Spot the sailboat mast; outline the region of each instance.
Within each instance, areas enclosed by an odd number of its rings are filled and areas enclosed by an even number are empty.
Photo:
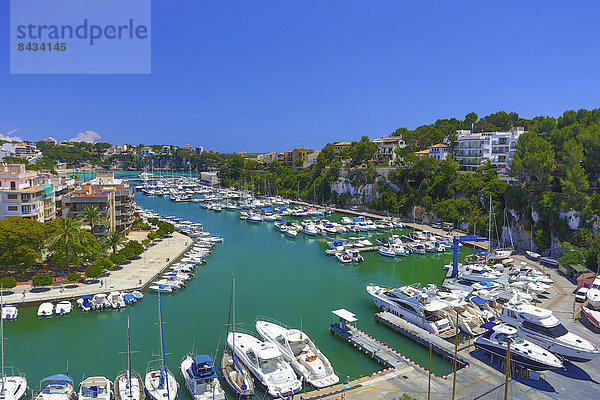
[[[158,292],[159,317],[159,321],[161,340],[161,353],[166,382],[167,396],[169,395],[169,381],[167,365],[166,360],[165,345],[163,327],[162,312],[160,292]]]
[[[488,257],[491,257],[491,249],[492,229],[492,196],[490,192],[490,198],[489,196],[490,202],[489,213],[488,232]]]
[[[233,319],[232,331],[233,335],[232,336],[232,352],[235,348],[235,298],[235,276],[236,275],[232,274],[232,321]]]
[[[128,343],[127,347],[128,357],[128,373],[127,380],[129,388],[129,392],[130,398],[133,398],[132,392],[131,371],[131,359],[130,338],[130,318],[128,315],[127,320],[127,339]]]

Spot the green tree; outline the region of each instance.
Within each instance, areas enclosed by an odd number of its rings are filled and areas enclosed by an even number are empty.
[[[94,228],[97,226],[101,227],[101,226],[105,225],[108,221],[104,213],[98,207],[94,206],[88,206],[83,209],[83,213],[78,216],[78,219],[85,225],[89,226],[90,231],[94,234]]]
[[[372,159],[374,155],[378,148],[377,144],[370,141],[370,140],[367,136],[363,136],[360,141],[351,143],[353,144],[350,147],[350,156],[354,165],[357,165]]]
[[[11,275],[11,276],[0,277],[0,286],[4,289],[9,289],[13,288],[17,286],[17,281],[15,277]]]
[[[98,265],[90,265],[85,269],[85,274],[86,278],[94,279],[99,277],[103,274],[104,270],[105,269]]]
[[[126,240],[122,233],[122,232],[113,231],[109,231],[105,236],[103,242],[105,247],[112,249],[113,254],[117,252],[117,248],[125,243]]]
[[[58,243],[64,244],[64,251],[66,258],[66,268],[69,269],[69,246],[74,245],[79,245],[82,237],[82,229],[79,221],[64,217],[58,219],[52,223],[52,228],[51,235],[49,240],[51,245]]]
[[[551,180],[551,173],[554,169],[554,152],[551,147],[550,143],[532,132],[525,132],[520,136],[514,156],[511,165],[511,170],[513,174],[519,177],[529,185],[536,183],[543,185],[548,185]]]
[[[50,274],[44,273],[43,273],[35,275],[32,279],[32,285],[35,287],[39,287],[52,285],[54,283],[54,279],[52,275]]]
[[[77,272],[72,272],[67,275],[67,281],[72,282],[79,282],[81,279],[81,274]]]
[[[26,266],[30,266],[42,257],[40,250],[43,246],[47,236],[47,232],[44,225],[34,220],[12,216],[0,221],[0,265],[16,265],[23,264]]]
[[[114,263],[112,262],[110,258],[102,256],[103,257],[98,257],[95,262],[95,264],[103,268],[103,269],[110,270],[114,267]]]

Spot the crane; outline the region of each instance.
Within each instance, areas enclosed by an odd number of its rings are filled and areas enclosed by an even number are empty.
[[[458,275],[458,255],[460,247],[459,246],[459,242],[463,241],[474,242],[479,242],[487,240],[482,237],[474,235],[462,235],[460,236],[453,236],[453,245],[452,247],[453,251],[453,255],[452,270],[451,277],[454,278]]]

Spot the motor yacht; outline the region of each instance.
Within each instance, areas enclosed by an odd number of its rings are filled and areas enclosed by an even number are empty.
[[[55,314],[60,316],[70,314],[72,310],[72,303],[69,301],[62,301],[58,303],[57,304],[55,310]]]
[[[292,228],[288,228],[284,233],[287,237],[292,238],[298,237],[297,236],[298,232],[296,229]]]
[[[486,332],[486,330],[480,326],[485,323],[484,317],[481,315],[482,313],[463,297],[457,294],[449,292],[439,291],[436,294],[436,298],[448,305],[443,311],[446,316],[449,320],[456,321],[456,317],[458,313],[458,321],[460,329],[465,333],[472,336],[477,336]]]
[[[181,363],[180,368],[181,375],[190,394],[194,400],[225,400],[225,394],[219,382],[218,377],[214,370],[213,361],[211,357],[207,355],[187,355]]]
[[[380,310],[389,312],[413,324],[441,337],[450,337],[455,335],[454,323],[444,315],[445,310],[449,305],[435,298],[435,294],[429,289],[421,289],[414,285],[408,285],[392,289],[370,283],[366,285],[366,290],[372,298],[375,304]]]
[[[526,303],[508,303],[503,306],[501,316],[502,321],[515,327],[520,335],[537,345],[571,360],[580,362],[589,361],[600,354],[600,349],[587,340],[567,330],[557,318],[553,314],[551,310],[545,309]]]
[[[77,397],[73,386],[73,380],[66,375],[61,374],[57,374],[43,378],[39,385],[40,390],[36,393],[34,395],[35,400],[72,400]]]
[[[353,262],[364,262],[364,258],[360,253],[358,250],[350,250],[346,252],[348,253],[351,258]]]
[[[300,330],[287,327],[279,322],[267,320],[262,317],[258,317],[256,321],[256,330],[264,339],[274,344],[279,350],[284,358],[301,378],[317,388],[323,388],[338,383],[339,379],[329,361],[321,352],[307,335]]]
[[[95,377],[91,377],[87,378],[80,383],[80,387],[78,396],[78,400],[112,400],[113,398],[112,384],[111,381],[104,377],[99,376]]]
[[[588,306],[594,309],[600,310],[600,275],[598,275],[593,282],[587,294],[587,298]]]
[[[344,252],[337,252],[335,253],[335,257],[342,263],[348,263],[352,262],[352,258],[351,257],[347,252],[343,251]]]
[[[40,305],[37,312],[37,316],[40,317],[48,317],[53,315],[54,308],[53,304],[49,302],[45,302]]]
[[[508,348],[508,342],[510,342],[510,361],[515,364],[520,365],[528,369],[536,371],[563,368],[563,362],[551,352],[529,341],[518,335],[517,329],[507,324],[501,324],[494,326],[482,336],[477,337],[474,342],[475,347],[505,359]]]
[[[396,256],[396,252],[390,247],[383,246],[379,246],[378,249],[378,253],[383,256],[392,258]]]
[[[108,302],[107,295],[103,293],[99,293],[99,294],[94,295],[92,299],[92,304],[94,304],[94,309],[100,309],[104,308],[111,307],[110,303]]]
[[[315,224],[310,223],[310,224],[307,223],[303,228],[303,233],[310,236],[314,236],[318,234],[319,232]]]
[[[301,383],[291,367],[283,358],[281,353],[275,345],[269,342],[264,342],[258,338],[250,334],[238,332],[229,332],[227,338],[227,343],[234,353],[260,382],[271,396],[276,397],[284,397],[300,391],[301,387]],[[232,348],[234,339],[232,335],[235,335],[235,347]]]

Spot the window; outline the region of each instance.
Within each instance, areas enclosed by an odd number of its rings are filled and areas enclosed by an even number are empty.
[[[11,181],[10,184],[10,189],[12,190],[16,190],[16,183],[15,181]]]
[[[22,211],[24,214],[28,214],[31,213],[31,206],[29,205],[24,205],[26,206],[22,206]]]
[[[9,211],[18,211],[18,206],[8,206],[7,209]]]
[[[551,337],[560,337],[568,333],[568,331],[563,325],[559,323],[558,325],[551,327],[546,327],[535,324],[528,321],[523,321],[522,324],[523,328],[545,335]]]
[[[27,194],[21,194],[21,201],[30,201],[31,196],[28,192]]]
[[[18,199],[18,195],[16,194],[8,194],[7,197],[9,199],[15,200]]]

